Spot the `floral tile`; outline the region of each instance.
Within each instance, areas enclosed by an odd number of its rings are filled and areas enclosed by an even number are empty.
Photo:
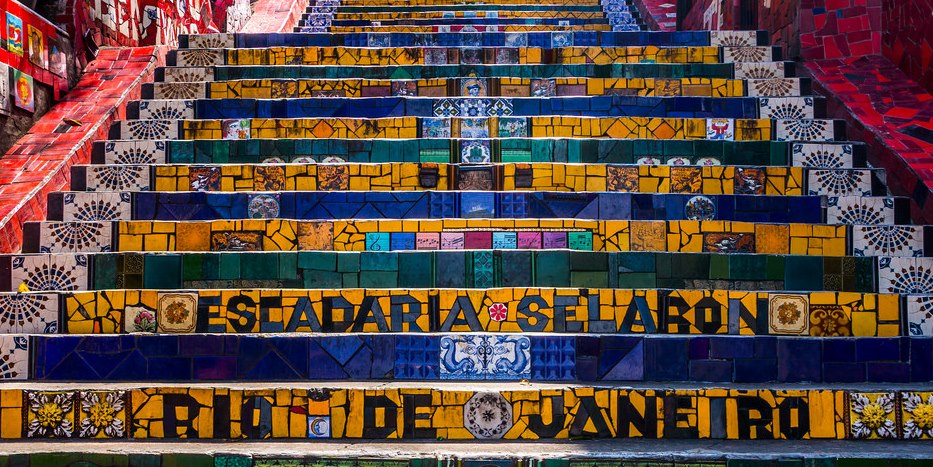
[[[126,405],[127,393],[123,391],[80,391],[78,395],[78,423],[76,428],[80,438],[98,438],[121,439],[127,437],[127,414]]]
[[[900,416],[902,431],[902,437],[905,439],[933,439],[933,392],[901,392]]]
[[[159,293],[158,297],[157,320],[158,328],[159,332],[170,333],[189,333],[194,332],[196,324],[198,296],[197,293]]]
[[[848,424],[850,437],[856,439],[898,439],[895,409],[897,404],[896,392],[888,393],[849,393],[849,399]]]
[[[72,438],[76,436],[75,392],[65,392],[25,391],[26,405],[27,412],[26,417],[26,438]]]
[[[809,310],[809,295],[805,294],[770,294],[769,299],[769,330],[771,334],[788,335],[806,335],[808,330]]]

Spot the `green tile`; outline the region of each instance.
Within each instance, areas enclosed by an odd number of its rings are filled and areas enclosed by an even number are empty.
[[[214,460],[211,455],[203,454],[162,454],[162,467],[214,467]]]
[[[284,253],[278,255],[278,270],[277,277],[282,280],[293,280],[298,278],[298,255],[293,253]]]
[[[164,254],[162,255],[149,255],[145,257],[144,266],[144,288],[151,289],[177,289],[182,287],[182,283],[181,279],[182,275],[182,255],[176,254]]]
[[[410,288],[405,284],[399,284],[398,272],[394,271],[362,271],[359,275],[359,286],[363,288],[396,288],[400,287],[405,288]]]
[[[398,253],[392,252],[362,252],[360,253],[351,253],[360,255],[360,267],[361,271],[398,271]]]
[[[205,261],[208,256],[201,254],[188,254],[183,256],[182,263],[182,269],[183,273],[182,277],[184,281],[190,281],[199,280],[203,277],[203,271],[205,268]],[[216,255],[210,256],[211,260],[216,260]],[[213,261],[215,267],[214,270],[216,270],[216,261]]]
[[[574,270],[571,274],[570,286],[575,287],[590,287],[605,288],[609,287],[609,277],[607,272],[589,271],[580,272]]]
[[[566,251],[540,251],[535,258],[535,285],[542,287],[558,287],[565,286],[569,283],[570,277],[570,253]]]
[[[241,278],[241,269],[243,260],[250,256],[254,255],[250,253],[219,253],[219,273],[216,279],[227,280],[235,280]]]
[[[241,256],[239,277],[242,279],[262,280],[272,280],[279,279],[278,273],[279,271],[278,253],[262,253]],[[293,256],[293,255],[286,253],[286,255]]]
[[[94,289],[106,289],[117,288],[116,286],[118,267],[117,268],[118,258],[116,254],[99,254],[92,257],[94,265],[93,276],[93,281]],[[14,284],[15,287],[20,284]]]
[[[312,251],[308,252],[298,252],[298,268],[302,269],[336,271],[337,258],[338,254],[331,252],[316,252]],[[356,253],[342,253],[351,255]]]
[[[411,253],[400,253],[398,265],[399,277],[400,284],[407,288],[428,288],[433,287],[434,277],[434,270],[432,260],[432,255],[421,253],[409,252]]]
[[[337,256],[337,272],[345,272],[356,273],[360,271],[360,261],[361,255],[357,254],[341,254]]]
[[[727,255],[710,255],[709,273],[708,278],[714,280],[729,279],[729,259]]]

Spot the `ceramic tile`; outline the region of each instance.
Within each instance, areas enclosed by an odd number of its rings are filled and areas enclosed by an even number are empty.
[[[172,82],[191,82],[196,83],[214,81],[214,71],[213,67],[165,67],[163,81],[167,83]],[[161,83],[154,83],[157,85]]]
[[[138,118],[144,120],[167,120],[190,119],[195,118],[194,100],[173,100],[159,99],[157,100],[145,100],[139,102],[139,114]]]
[[[757,31],[715,31],[710,31],[710,46],[748,47],[757,46]]]
[[[224,65],[225,61],[224,51],[217,49],[182,49],[176,51],[176,65],[182,67],[204,67]]]
[[[32,255],[14,256],[12,260],[11,283],[9,290],[18,290],[23,283],[29,291],[58,291],[87,290],[89,285],[88,260],[88,255],[82,254],[36,254]]]
[[[2,335],[0,338],[0,380],[25,380],[29,378],[29,342],[27,336],[17,335]]]
[[[738,62],[734,64],[734,74],[736,79],[761,80],[786,77],[784,65],[784,62],[762,62],[758,63],[752,62]]]
[[[919,294],[933,294],[933,258],[880,257],[878,261],[878,276],[879,292],[884,293]]]
[[[197,77],[186,78],[183,76],[179,76],[177,81],[157,82],[153,84],[153,99],[204,99],[209,97],[206,83],[201,81],[182,81],[182,79],[194,79]]]
[[[800,78],[765,78],[759,79],[755,79],[747,79],[746,84],[747,95],[750,97],[786,97],[801,96]]]
[[[2,293],[0,297],[0,334],[44,334],[49,333],[54,334],[59,331],[59,304],[58,295],[43,293]]]
[[[124,192],[147,191],[151,188],[149,166],[139,165],[101,165],[86,167],[85,190],[89,192]]]
[[[905,316],[908,335],[913,336],[933,336],[933,296],[927,295],[911,295],[906,297],[906,305]]]
[[[827,224],[867,225],[895,224],[895,206],[893,198],[885,197],[868,197],[847,196],[843,197],[827,197]]]
[[[204,34],[188,35],[188,48],[195,49],[208,49],[231,48],[236,47],[235,39],[235,35],[231,33],[215,33],[211,34]]]
[[[104,144],[104,165],[117,164],[163,164],[167,162],[167,145],[165,141],[106,141]]]
[[[39,253],[96,252],[107,252],[112,251],[113,237],[112,222],[57,222],[48,221],[40,223],[40,232]]]
[[[922,226],[893,225],[857,225],[852,227],[852,251],[854,256],[879,256],[902,257],[923,257],[925,252],[924,245],[924,230]]]
[[[809,195],[822,195],[839,197],[848,196],[857,196],[870,197],[872,193],[872,171],[868,169],[812,169],[807,171],[807,186]]]
[[[723,63],[748,62],[772,62],[772,48],[767,46],[763,47],[755,46],[745,47],[723,46]]]
[[[172,120],[129,120],[120,122],[121,138],[125,140],[167,140],[178,139],[178,127],[176,121]]]
[[[776,140],[781,141],[832,141],[834,137],[834,120],[816,119],[775,120],[776,130]]]
[[[130,193],[103,192],[99,193],[86,193],[70,192],[63,195],[63,222],[80,221],[99,221],[128,220],[132,219],[132,205]]]
[[[802,143],[792,143],[791,148],[793,166],[811,167],[820,168],[853,168],[853,145],[848,143],[838,144]]]
[[[195,293],[159,293],[158,300],[158,306],[156,312],[156,316],[159,332],[168,333],[189,333],[194,331],[196,323],[198,304],[198,295]]]
[[[815,119],[814,98],[810,97],[773,97],[771,98],[761,98],[758,100],[759,104],[759,118],[780,120],[783,119]]]

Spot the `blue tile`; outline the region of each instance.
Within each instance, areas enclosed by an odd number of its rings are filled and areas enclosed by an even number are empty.
[[[856,340],[856,362],[879,361],[896,361],[900,360],[900,345],[898,339],[892,338],[861,338]]]
[[[801,338],[783,338],[778,340],[777,345],[778,373],[778,380],[782,382],[822,382],[822,374],[821,370],[822,358],[821,352],[822,348],[820,341]]]

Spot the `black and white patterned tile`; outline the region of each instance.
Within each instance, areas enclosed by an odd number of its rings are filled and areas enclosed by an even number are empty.
[[[854,225],[852,229],[852,252],[853,256],[869,257],[874,256],[905,257],[924,257],[924,227],[908,225]]]
[[[210,49],[231,48],[235,48],[235,34],[229,33],[214,33],[210,34],[205,34],[189,35],[187,48],[194,49]]]
[[[754,47],[758,45],[758,35],[757,31],[732,31],[725,30],[721,31],[710,31],[710,46],[747,47]]]
[[[0,338],[0,380],[25,380],[29,378],[29,342],[27,336],[17,335],[2,335]]]
[[[824,168],[853,168],[853,145],[850,143],[804,143],[798,142],[791,145],[791,162],[793,166]]]
[[[920,294],[933,294],[933,258],[881,257],[878,261],[878,271],[879,293]]]
[[[831,141],[835,138],[834,121],[827,119],[814,119],[807,118],[803,119],[788,119],[775,121],[775,139],[778,141]]]
[[[94,192],[149,191],[151,184],[150,171],[148,166],[140,165],[94,165],[85,167],[85,191]]]
[[[906,302],[906,317],[907,331],[909,336],[933,336],[933,295],[910,295],[905,298]]]
[[[773,62],[773,48],[769,46],[760,46],[742,47],[722,46],[723,63],[751,62],[756,63],[769,62]]]
[[[185,67],[204,67],[225,65],[225,51],[221,49],[183,49],[176,51],[176,66]]]
[[[200,83],[214,81],[214,69],[211,67],[167,67],[163,69],[163,77],[162,82],[167,83],[173,82],[184,83]]]
[[[734,77],[737,79],[761,79],[786,78],[785,62],[737,62],[733,64],[734,70]]]
[[[164,141],[108,141],[104,143],[104,164],[165,164],[167,161],[167,143]]]
[[[138,119],[145,120],[164,120],[195,119],[195,104],[193,100],[181,100],[155,99],[139,101],[138,106],[139,112]]]
[[[874,197],[846,196],[842,197],[827,197],[827,224],[870,225],[895,224],[896,216],[895,202],[893,197]]]
[[[63,195],[62,221],[68,222],[73,221],[97,221],[130,220],[132,211],[131,193],[125,192],[68,192]]]
[[[113,224],[109,222],[69,222],[43,221],[39,228],[39,251],[43,253],[49,253],[108,252],[113,251]]]
[[[801,86],[799,78],[768,78],[764,79],[748,79],[746,82],[746,88],[747,96],[752,97],[792,97],[801,95]]]
[[[764,119],[811,119],[815,118],[815,111],[814,98],[810,97],[769,97],[769,98],[759,98],[759,118]]]
[[[175,120],[125,120],[119,122],[120,133],[121,139],[128,140],[169,140],[178,139],[178,122]]]
[[[21,290],[22,286],[31,291],[37,292],[46,291],[65,291],[88,290],[90,282],[88,263],[88,256],[84,254],[54,253],[56,254],[42,254],[16,255],[11,257],[11,282],[8,290]]]
[[[26,293],[12,292],[10,293],[0,293],[0,334],[56,334],[59,329],[59,315],[60,303],[58,294],[38,293],[32,292]]]
[[[153,84],[153,99],[202,99],[208,97],[208,90],[209,83],[203,82],[158,82]]]
[[[863,196],[867,197],[872,195],[872,169],[807,169],[807,187],[809,195],[823,195],[839,197],[844,196]]]

